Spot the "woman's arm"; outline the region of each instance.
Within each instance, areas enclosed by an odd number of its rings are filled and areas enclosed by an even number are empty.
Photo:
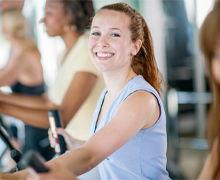
[[[85,141],[81,141],[74,138],[62,128],[56,128],[56,130],[57,134],[62,135],[64,137],[67,147],[68,150],[71,150],[76,149],[82,147],[85,143]],[[55,146],[58,142],[57,143],[57,139],[54,138],[52,132],[50,128],[48,131],[49,136],[50,144],[52,148],[55,148]]]
[[[54,104],[48,99],[46,94],[42,95],[43,96],[31,95],[26,95],[15,93],[10,94],[6,94],[1,92],[0,95],[0,102],[1,102],[18,106],[26,108],[37,109],[51,109],[56,108],[58,107]]]
[[[47,173],[38,173],[37,176],[34,177],[30,175],[28,176],[27,180],[46,180],[51,179],[56,180],[60,179],[61,180],[80,180],[78,179],[77,179],[75,175],[59,164],[58,163],[54,163],[49,166],[47,164],[47,166],[49,170],[49,172]]]
[[[210,154],[207,158],[207,159],[203,168],[198,178],[198,180],[200,180],[211,179],[213,175],[213,169],[211,161]]]
[[[0,113],[14,117],[21,120],[26,124],[40,128],[43,128],[48,129],[49,127],[48,112],[47,108],[46,110],[35,109],[27,108],[10,104],[6,103],[1,103],[0,101]]]
[[[0,70],[0,87],[2,86],[9,85],[13,84],[18,78],[20,74],[24,69],[25,63],[24,65],[24,60],[19,58],[10,58],[7,63],[5,67],[4,68]]]
[[[19,171],[17,172],[12,174],[6,173],[1,173],[0,171],[0,180],[7,180],[5,179],[12,180],[25,180],[28,175],[28,171],[26,170],[21,170],[23,171]]]
[[[213,146],[210,153],[209,154],[202,170],[198,178],[198,180],[211,179],[215,178],[213,177],[214,175],[215,169],[217,166],[218,160],[219,159],[215,157],[219,157],[218,144],[218,138],[216,138],[213,144]]]
[[[140,131],[140,129],[150,127],[158,120],[159,116],[159,106],[155,97],[150,93],[138,91],[129,96],[119,107],[114,116],[109,123],[106,124],[103,128],[98,131],[88,140],[84,146],[78,149],[73,150],[62,155],[57,158],[50,161],[46,163],[50,168],[55,162],[66,168],[78,176],[90,170],[110,155],[116,151],[121,147]],[[27,176],[26,172],[20,172],[19,177],[23,178]],[[5,175],[4,178],[8,178]]]
[[[116,151],[121,147],[140,131],[140,129],[144,128],[148,128],[155,124],[159,117],[160,112],[158,103],[155,97],[151,93],[141,92],[136,92],[131,95],[120,105],[113,118],[101,129],[94,134],[86,143],[83,147],[66,153],[59,157],[47,163],[50,164],[56,162],[60,164],[68,169],[78,176],[90,170],[110,155]]]
[[[84,102],[89,95],[93,88],[96,82],[97,78],[94,74],[87,72],[77,72],[74,77],[74,78],[69,87],[68,90],[65,95],[62,103],[60,107],[61,117],[62,117],[64,128],[69,123],[72,118]]]
[[[0,113],[12,116],[20,119],[27,124],[41,128],[49,128],[48,114],[48,110],[51,109],[56,108],[60,109],[61,115],[63,122],[64,127],[67,125],[88,96],[92,89],[96,81],[96,76],[90,73],[84,72],[77,72],[66,94],[60,107],[55,106],[51,101],[47,101],[40,97],[30,96],[22,96],[14,94],[8,96],[10,103],[0,102]],[[23,102],[23,105],[27,104],[27,107],[22,107],[21,105]],[[7,95],[3,96],[6,98]],[[1,102],[1,97],[0,100]]]
[[[85,100],[88,96],[92,89],[96,81],[97,77],[94,75],[90,73],[84,72],[77,72],[67,92],[64,97],[63,101],[60,107],[62,116],[65,122],[65,126],[69,122]],[[3,102],[11,104],[28,108],[41,109],[49,109],[58,108],[57,106],[50,101],[46,95],[41,96],[27,95],[22,95],[14,93],[12,94],[8,94],[0,93],[0,102]]]

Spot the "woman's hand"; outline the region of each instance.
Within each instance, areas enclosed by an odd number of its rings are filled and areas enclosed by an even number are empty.
[[[11,180],[15,180],[20,178],[18,176],[17,177],[15,173],[11,174],[12,173],[4,173],[0,172],[0,180],[8,180],[6,179]]]
[[[37,173],[37,174],[32,176],[31,174],[28,175],[27,180],[47,180],[45,179],[61,180],[66,179],[77,180],[76,176],[70,171],[62,166],[62,165],[57,162],[55,162],[49,165],[48,163],[47,166],[49,170],[49,172],[47,173]]]
[[[84,141],[80,141],[74,138],[62,128],[56,128],[56,130],[57,134],[62,135],[64,137],[67,147],[68,150],[72,150],[83,146],[85,143]],[[50,143],[52,148],[54,148],[57,143],[58,143],[58,139],[55,139],[53,136],[51,129],[48,130],[50,131],[48,131]]]

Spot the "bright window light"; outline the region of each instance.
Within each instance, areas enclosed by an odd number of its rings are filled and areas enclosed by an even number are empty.
[[[197,23],[197,27],[200,28],[204,20],[207,15],[212,9],[214,4],[214,0],[196,0],[197,11],[196,12],[197,17],[196,19]]]
[[[214,3],[215,0],[184,0],[184,1],[186,8],[187,15],[189,22],[193,24],[194,23],[195,15],[195,11],[196,13],[196,24],[198,28],[200,28],[204,20],[208,13],[212,10]]]
[[[187,14],[188,21],[192,24],[194,24],[195,12],[195,4],[193,0],[184,0],[185,5]]]

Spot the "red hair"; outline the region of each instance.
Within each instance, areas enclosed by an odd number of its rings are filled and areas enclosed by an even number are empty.
[[[134,9],[125,3],[115,3],[117,4],[113,4],[107,5],[102,7],[99,11],[104,10],[111,10],[120,12],[124,13],[130,17],[131,21],[129,27],[130,32],[131,30],[131,38],[132,42],[135,42],[140,39],[142,41],[142,45],[138,53],[132,58],[132,62],[131,66],[135,73],[139,75],[139,74],[143,76],[146,81],[157,91],[159,95],[162,91],[162,86],[160,85],[165,85],[162,74],[160,72],[157,66],[154,53],[153,42],[152,37],[146,22],[142,16]]]

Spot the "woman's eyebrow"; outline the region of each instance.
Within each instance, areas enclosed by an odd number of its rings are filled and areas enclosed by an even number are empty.
[[[91,29],[95,28],[99,28],[99,26],[92,26]]]
[[[109,29],[113,30],[117,30],[122,31],[118,28],[113,28],[115,27]]]
[[[118,28],[113,27],[108,29],[112,30],[117,30],[122,31]],[[96,28],[100,29],[100,27],[98,26],[92,26],[91,29]]]

